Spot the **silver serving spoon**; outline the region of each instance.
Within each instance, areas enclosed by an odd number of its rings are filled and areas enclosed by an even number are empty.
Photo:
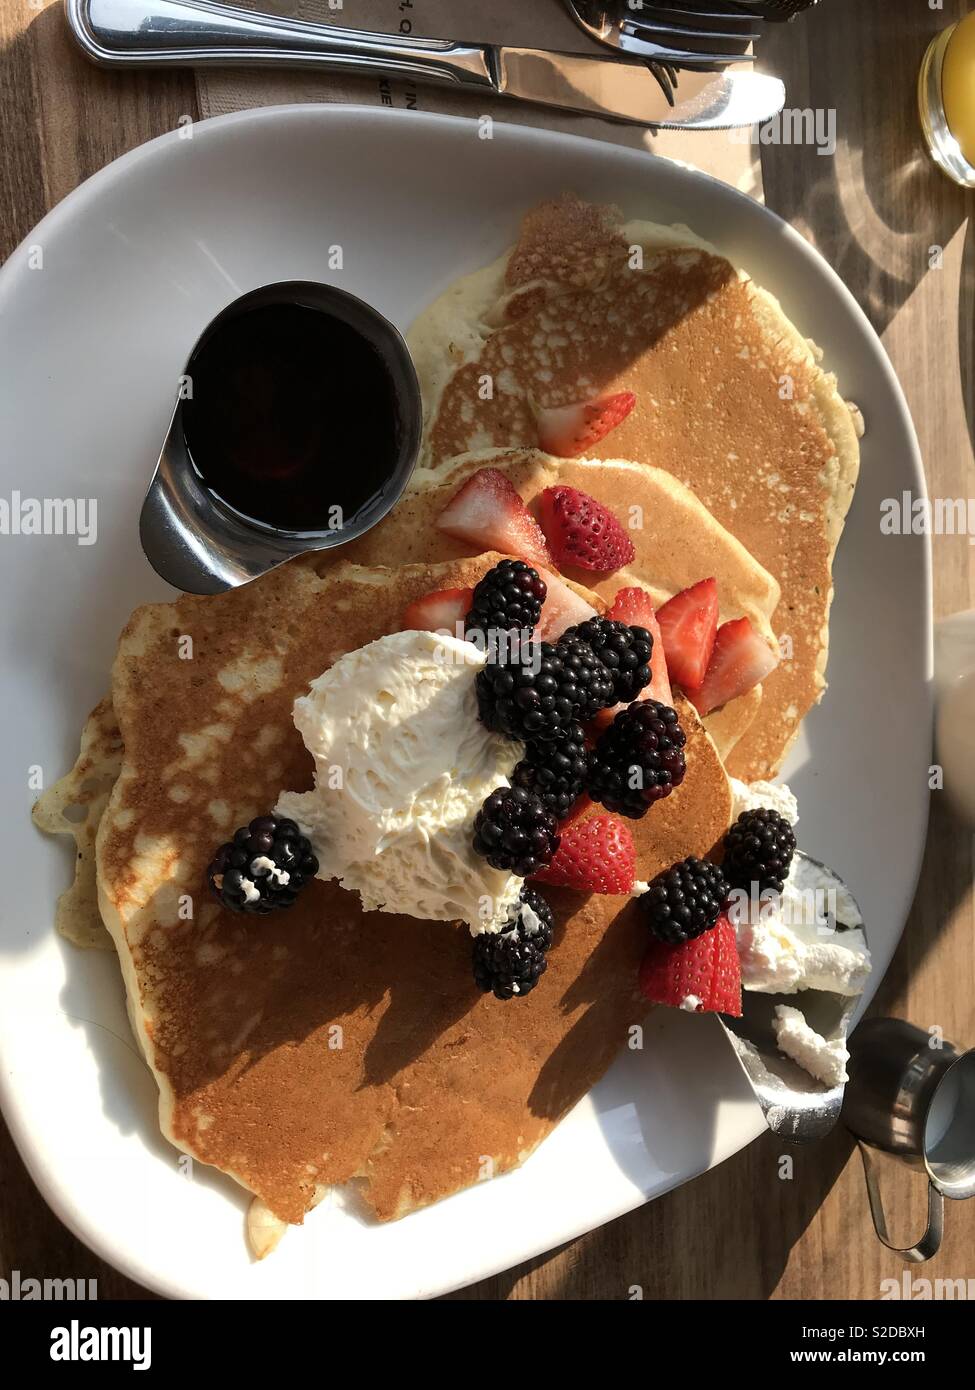
[[[754,1092],[770,1130],[793,1142],[807,1142],[825,1137],[837,1124],[843,1104],[845,1084],[828,1087],[801,1069],[778,1049],[773,1024],[776,1005],[800,1006],[810,1027],[827,1039],[842,1038],[845,1042],[860,997],[806,989],[798,995],[770,994],[744,990],[742,1017],[718,1016]],[[831,869],[799,850],[795,856],[814,868],[828,881],[822,886],[836,889],[836,927],[857,927],[865,932],[861,914],[847,886]]]

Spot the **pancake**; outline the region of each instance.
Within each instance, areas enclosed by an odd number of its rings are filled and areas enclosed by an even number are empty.
[[[122,635],[113,672],[112,699],[124,743],[124,760],[97,836],[99,904],[121,960],[132,1025],[159,1085],[161,1129],[178,1148],[228,1173],[256,1196],[250,1227],[258,1254],[273,1246],[281,1222],[298,1222],[330,1186],[355,1181],[376,1217],[389,1220],[521,1162],[601,1075],[647,1010],[635,983],[645,940],[633,899],[546,889],[558,923],[547,971],[529,998],[504,1003],[478,993],[471,979],[468,928],[362,911],[358,898],[332,882],[313,881],[289,912],[254,919],[227,912],[206,896],[203,874],[214,849],[238,825],[274,804],[281,787],[310,788],[312,762],[292,724],[293,699],[338,656],[398,627],[405,604],[433,589],[473,584],[500,557],[488,556],[378,571],[341,563],[321,575],[296,562],[230,593],[138,608]],[[686,781],[634,826],[640,876],[646,878],[688,854],[704,855],[722,837],[731,816],[730,788],[715,749],[689,704],[678,702],[688,740]]]
[[[835,379],[820,368],[816,349],[799,334],[777,302],[711,246],[685,229],[623,222],[619,213],[567,197],[529,213],[511,253],[488,269],[457,283],[416,321],[410,335],[425,400],[424,468],[440,471],[471,450],[536,445],[535,408],[559,406],[626,389],[637,393],[637,408],[594,452],[651,464],[681,481],[782,587],[776,629],[789,655],[766,681],[758,713],[729,757],[729,771],[748,781],[775,774],[804,716],[825,690],[832,560],[855,485],[860,454],[851,410],[839,395]],[[483,380],[493,382],[493,398],[484,400]]]
[[[72,770],[43,793],[33,807],[32,818],[38,827],[47,833],[70,835],[76,843],[75,874],[72,884],[59,898],[56,913],[56,925],[59,932],[74,944],[83,948],[113,949],[113,942],[101,919],[97,901],[95,844],[98,827],[121,767],[123,757],[120,733],[111,700],[105,698],[92,711],[83,731],[79,756]]]
[[[564,577],[590,587],[608,603],[622,586],[638,585],[648,590],[656,606],[705,576],[717,578],[721,621],[746,615],[771,645],[775,642],[771,621],[780,597],[777,581],[755,561],[737,539],[718,523],[690,490],[663,470],[623,460],[560,460],[534,450],[485,450],[456,459],[438,470],[418,472],[410,491],[376,528],[330,557],[313,557],[308,561],[324,572],[339,555],[362,565],[389,563],[392,555],[400,561],[429,563],[471,554],[472,546],[452,539],[436,527],[437,516],[464,481],[480,468],[491,467],[505,473],[530,508],[543,489],[561,483],[585,491],[607,506],[627,528],[635,549],[634,561],[625,569],[601,576],[576,568],[565,569]],[[762,699],[761,686],[705,718],[705,725],[725,760],[756,716]]]

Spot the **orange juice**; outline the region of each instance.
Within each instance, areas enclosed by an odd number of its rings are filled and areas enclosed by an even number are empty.
[[[948,126],[969,164],[975,165],[975,12],[957,24],[950,37],[944,54],[941,77],[943,106]]]
[[[935,36],[924,55],[918,79],[918,105],[923,133],[931,156],[946,174],[962,186],[975,188],[975,12]]]

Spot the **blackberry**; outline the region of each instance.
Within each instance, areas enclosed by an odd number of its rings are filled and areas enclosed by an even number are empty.
[[[588,643],[602,663],[608,668],[614,684],[614,703],[628,703],[633,701],[651,681],[651,658],[654,639],[648,629],[601,617],[595,617],[581,624],[568,629],[563,637],[578,636]]]
[[[587,789],[591,797],[611,811],[636,819],[641,818],[656,801],[667,795],[683,781],[686,769],[683,750],[686,740],[675,710],[657,700],[636,701],[616,716],[611,726],[599,739],[591,756]]]
[[[590,644],[582,638],[563,634],[556,644],[556,650],[566,672],[578,690],[578,719],[585,722],[601,710],[615,703],[613,676],[596,654]]]
[[[522,939],[512,932],[494,933],[484,932],[475,937],[472,960],[474,980],[481,992],[493,992],[498,999],[504,1000],[530,993],[547,967],[545,953],[531,942]]]
[[[501,1000],[524,996],[532,990],[547,967],[546,953],[551,946],[554,926],[551,910],[543,897],[533,889],[524,888],[518,908],[501,932],[481,932],[474,939],[472,958],[474,981],[482,992],[492,992]]]
[[[473,849],[494,868],[527,878],[546,866],[554,856],[560,842],[556,818],[538,796],[520,787],[498,788],[487,797],[475,819]]]
[[[514,919],[515,928],[522,938],[528,940],[545,952],[551,948],[554,932],[554,919],[551,908],[542,894],[535,889],[526,886],[522,889],[520,905]]]
[[[550,743],[531,742],[526,746],[524,759],[517,764],[511,776],[512,784],[535,793],[557,818],[563,819],[584,789],[588,771],[589,757],[581,724],[575,723],[570,726],[565,738]]]
[[[474,588],[471,609],[465,620],[465,630],[479,632],[490,642],[492,633],[520,631],[530,635],[538,621],[547,591],[546,585],[535,569],[520,560],[504,559],[489,571]]]
[[[702,935],[715,925],[729,890],[722,868],[691,856],[654,877],[648,890],[639,900],[652,934],[663,942],[678,945]]]
[[[580,710],[589,707],[599,696],[600,682],[607,678],[584,661],[581,653],[569,650],[567,663],[558,647],[543,641],[521,642],[511,641],[506,652],[499,651],[489,656],[486,666],[478,672],[475,681],[480,718],[488,728],[518,740],[547,742],[564,738],[580,717]],[[593,677],[592,687],[585,683]]]
[[[750,891],[753,882],[757,882],[760,892],[770,890],[781,893],[784,889],[796,847],[796,838],[790,823],[773,809],[760,808],[741,813],[724,838],[723,869],[728,882],[734,887]]]
[[[302,835],[295,821],[267,815],[256,818],[235,832],[233,840],[220,846],[207,869],[207,881],[212,892],[223,905],[232,911],[263,914],[292,906],[308,880],[318,872],[319,864],[308,839]]]

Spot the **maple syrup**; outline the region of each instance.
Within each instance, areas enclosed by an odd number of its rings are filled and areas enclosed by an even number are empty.
[[[403,458],[405,429],[395,375],[396,366],[372,320],[388,325],[358,300],[331,292],[322,304],[249,296],[245,304],[219,317],[196,348],[187,369],[182,425],[187,455],[205,490],[248,522],[292,533],[340,532],[380,502],[385,490],[392,487]]]

